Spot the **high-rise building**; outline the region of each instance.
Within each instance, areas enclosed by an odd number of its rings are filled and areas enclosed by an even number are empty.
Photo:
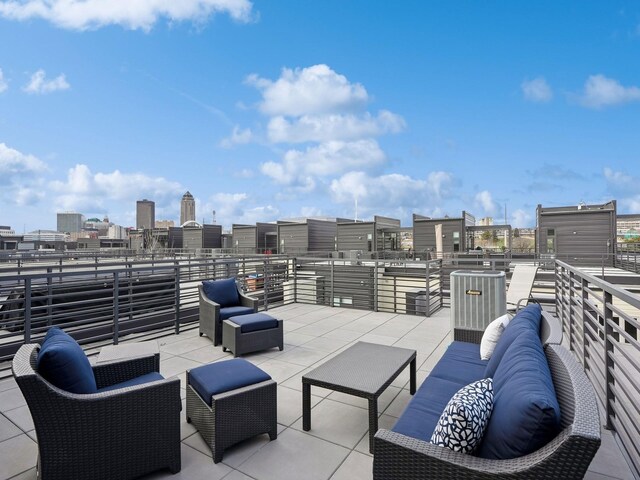
[[[182,196],[181,204],[180,225],[184,225],[187,221],[195,221],[196,217],[195,208],[195,200],[191,193],[188,191]]]
[[[136,229],[146,229],[155,228],[155,202],[145,199],[137,201],[136,209]]]
[[[71,212],[58,212],[57,215],[57,231],[63,233],[69,233],[80,232],[83,228],[85,219],[83,215],[79,213]]]

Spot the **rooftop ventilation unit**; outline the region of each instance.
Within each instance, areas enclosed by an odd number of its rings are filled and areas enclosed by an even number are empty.
[[[454,340],[473,341],[479,341],[485,329],[493,320],[506,313],[506,288],[505,273],[501,271],[487,271],[459,270],[451,273],[451,328],[454,333]]]

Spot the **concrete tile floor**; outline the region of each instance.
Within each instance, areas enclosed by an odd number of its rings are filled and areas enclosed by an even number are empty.
[[[222,464],[214,464],[207,446],[193,426],[186,423],[183,404],[181,436],[182,440],[182,471],[176,475],[159,471],[147,479],[280,480],[292,479],[333,480],[366,480],[372,478],[372,457],[368,452],[367,405],[360,399],[319,388],[312,388],[312,431],[304,432],[301,425],[301,376],[358,340],[415,348],[418,352],[418,384],[420,384],[441,356],[449,342],[449,312],[446,308],[430,318],[327,307],[315,305],[292,304],[269,311],[285,320],[285,348],[282,353],[276,349],[244,357],[269,373],[278,383],[278,406],[279,438],[271,443],[265,435],[248,440],[226,451]],[[36,479],[37,445],[28,409],[14,379],[0,380],[0,479]],[[203,364],[232,357],[205,337],[199,337],[196,329],[160,339],[161,371],[165,376],[177,376],[181,379],[183,400],[185,370]],[[586,477],[593,480],[630,479],[634,478],[612,434],[603,429],[603,443]],[[407,370],[396,379],[379,400],[380,427],[391,428],[411,398],[408,389],[409,376]]]

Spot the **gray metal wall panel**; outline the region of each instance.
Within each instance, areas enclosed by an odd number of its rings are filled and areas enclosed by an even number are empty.
[[[193,250],[203,248],[203,231],[199,228],[183,228],[183,248],[189,250]]]
[[[421,220],[415,219],[414,224],[413,233],[414,251],[418,254],[427,251],[435,251],[436,247],[435,229],[435,225],[442,224],[442,231],[445,236],[443,239],[443,252],[448,253],[454,252],[453,232],[459,232],[460,252],[464,252],[466,248],[465,241],[464,220],[459,219],[441,219]]]
[[[179,227],[169,227],[168,242],[167,248],[174,248],[178,249],[183,248],[183,229]]]
[[[374,216],[374,222],[377,224],[378,228],[387,226],[390,227],[399,227],[401,226],[401,222],[399,219],[395,219],[390,217],[379,216],[375,215],[377,216]]]
[[[289,223],[278,225],[278,243],[279,253],[296,253],[305,252],[308,250],[309,240],[309,234],[308,225],[303,223]]]
[[[347,223],[337,224],[337,245],[339,251],[357,250],[368,251],[368,235],[371,235],[371,251],[374,251],[376,247],[375,224],[372,222],[365,222],[361,223]]]
[[[278,235],[274,236],[275,240],[267,237],[267,233],[277,233],[277,225],[269,223],[256,223],[256,235],[257,235],[255,247],[260,249],[275,248],[277,241],[277,236]]]
[[[336,251],[337,222],[334,222],[309,219],[307,223],[308,227],[308,247],[309,251]]]
[[[222,247],[222,225],[214,225],[208,224],[210,225],[203,225],[203,248],[207,248],[216,249]]]
[[[543,211],[539,216],[538,234],[539,238],[538,251],[542,254],[549,253],[547,249],[547,229],[555,229],[555,252],[558,258],[568,255],[574,257],[591,258],[595,261],[601,259],[603,255],[613,255],[616,236],[614,212],[605,210],[586,210],[573,213],[547,213]]]
[[[256,238],[256,226],[236,225],[232,225],[233,247],[242,248],[256,248],[257,243]]]

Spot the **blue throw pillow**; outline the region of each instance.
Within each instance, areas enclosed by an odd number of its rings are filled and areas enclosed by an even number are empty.
[[[518,312],[514,318],[507,325],[499,339],[493,352],[488,362],[484,375],[485,378],[493,378],[498,367],[506,351],[519,335],[525,331],[532,331],[539,336],[542,312],[539,304],[531,304]]]
[[[86,394],[98,392],[92,368],[86,355],[78,343],[66,333],[57,327],[52,327],[45,337],[38,354],[36,363],[38,373],[55,386],[71,393]]]
[[[492,412],[494,400],[492,379],[488,378],[471,383],[459,390],[451,399],[446,406],[431,437],[430,443],[464,453],[471,453],[480,443]]]
[[[210,281],[204,281],[202,282],[205,295],[211,300],[219,304],[222,308],[239,305],[239,297],[234,277],[229,279]]]
[[[504,355],[493,379],[495,397],[494,409],[478,453],[480,457],[494,459],[508,459],[520,457],[534,452],[552,440],[561,430],[561,413],[547,360],[539,336],[532,331],[525,331],[513,342]]]

